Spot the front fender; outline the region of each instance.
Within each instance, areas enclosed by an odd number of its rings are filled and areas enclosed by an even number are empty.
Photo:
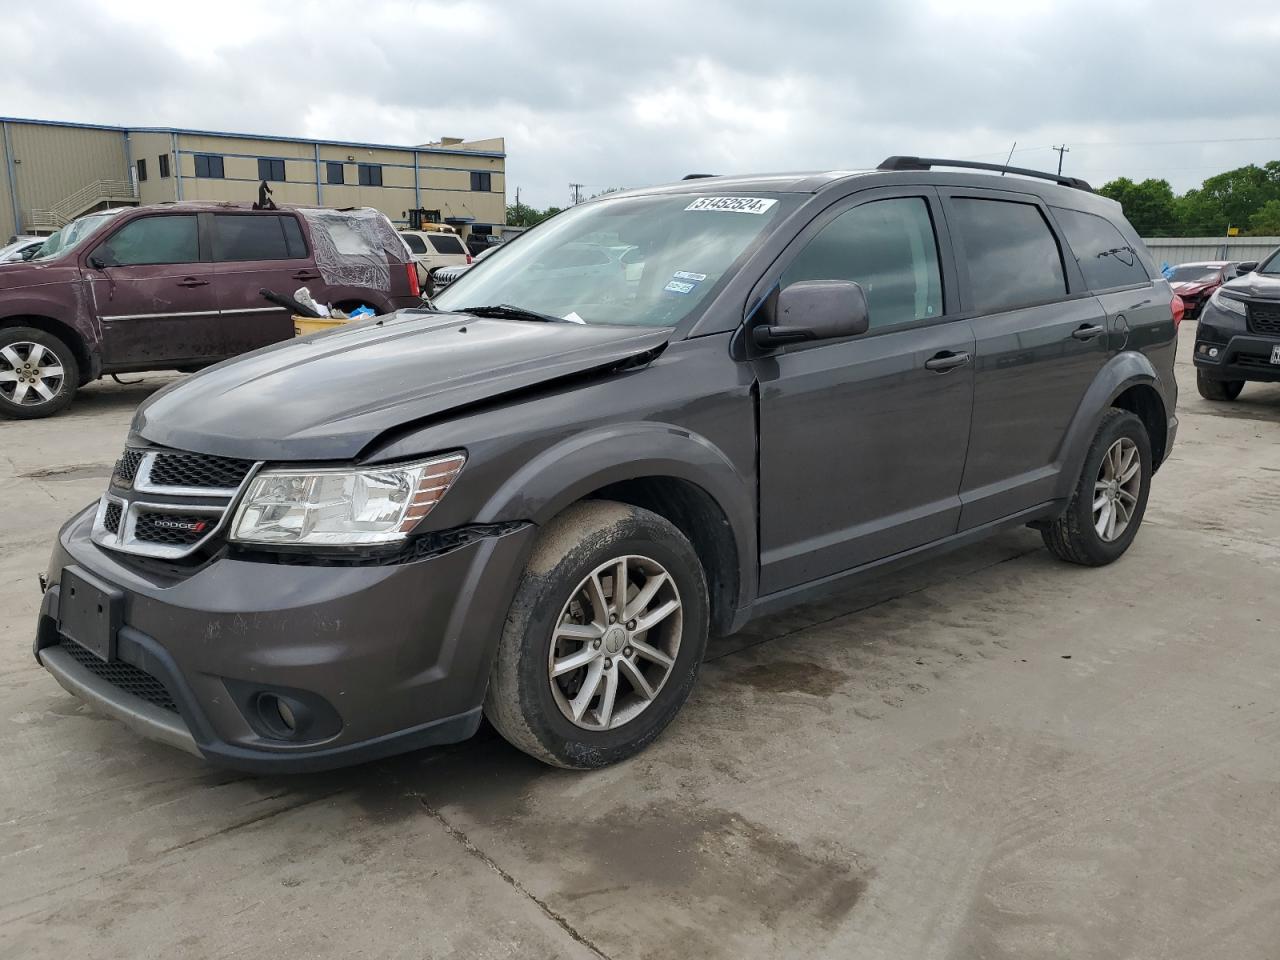
[[[1126,351],[1113,356],[1097,375],[1085,394],[1065,435],[1057,461],[1059,468],[1055,499],[1069,499],[1076,484],[1090,445],[1106,412],[1120,395],[1133,386],[1143,384],[1153,387],[1159,395],[1167,418],[1169,410],[1168,386],[1148,357],[1136,351]]]
[[[602,487],[623,481],[651,477],[671,477],[696,485],[716,501],[725,515],[734,539],[738,563],[739,604],[749,602],[757,593],[755,500],[753,485],[721,450],[704,437],[678,426],[657,422],[613,423],[565,438],[524,464],[500,485],[476,513],[476,523],[493,523],[515,520],[531,520],[542,526],[570,505]]]

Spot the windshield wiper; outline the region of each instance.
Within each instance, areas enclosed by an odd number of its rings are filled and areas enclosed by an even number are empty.
[[[476,306],[461,308],[454,312],[464,313],[484,318],[523,320],[563,323],[568,321],[561,317],[542,313],[509,304],[496,304],[498,305]]]

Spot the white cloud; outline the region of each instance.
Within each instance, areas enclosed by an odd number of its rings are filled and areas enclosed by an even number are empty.
[[[113,5],[58,1],[7,8],[0,38],[0,109],[12,115],[109,123],[165,125],[411,144],[447,135],[508,138],[508,186],[536,205],[565,202],[570,181],[586,182],[588,191],[669,180],[687,173],[866,166],[894,152],[1001,159],[1016,139],[1015,162],[1044,167],[1057,163],[1049,145],[1068,142],[1066,170],[1100,182],[1117,175],[1166,177],[1180,190],[1223,168],[1280,157],[1280,140],[1178,145],[1159,141],[1260,137],[1279,132],[1273,65],[1280,15],[1264,4],[1222,14],[1188,2],[1077,3],[927,0],[850,4],[841,0],[704,0],[696,5],[660,0],[630,5],[522,0],[316,2],[283,7],[233,0],[204,10],[145,0]]]

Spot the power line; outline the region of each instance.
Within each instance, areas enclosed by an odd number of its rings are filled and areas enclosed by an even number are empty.
[[[1063,145],[1051,147],[1052,151],[1053,150],[1059,153],[1057,174],[1061,176],[1062,172],[1064,154],[1071,151],[1064,143]]]

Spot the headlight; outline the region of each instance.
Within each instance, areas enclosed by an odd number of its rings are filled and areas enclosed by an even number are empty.
[[[1244,302],[1235,298],[1225,295],[1220,287],[1214,293],[1210,299],[1210,303],[1216,308],[1226,312],[1235,314],[1242,317],[1246,316],[1246,306]]]
[[[305,470],[264,470],[254,478],[237,512],[231,539],[242,542],[282,544],[351,546],[389,543],[403,540],[444,496],[466,461],[465,454],[456,454],[416,463],[364,469]]]

